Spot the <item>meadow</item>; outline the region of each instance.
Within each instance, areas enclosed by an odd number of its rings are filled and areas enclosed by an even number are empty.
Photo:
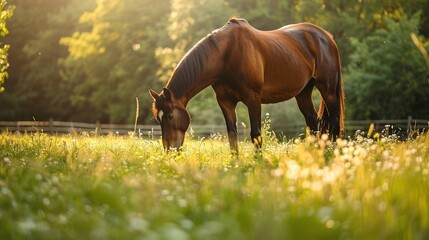
[[[160,140],[129,136],[100,136],[95,133],[61,136],[53,136],[42,133],[26,134],[3,132],[0,136],[0,239],[261,239],[429,239],[429,134],[421,134],[414,139],[400,141],[393,136],[380,134],[370,138],[363,133],[346,140],[338,140],[335,147],[328,141],[326,136],[301,138],[279,141],[270,131],[264,131],[264,144],[261,154],[256,154],[253,145],[246,140],[239,143],[240,156],[231,155],[227,141],[224,136],[218,134],[206,139],[187,138],[183,151],[164,153]]]

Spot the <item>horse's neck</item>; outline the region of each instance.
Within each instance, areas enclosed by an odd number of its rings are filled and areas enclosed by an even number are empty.
[[[173,91],[173,92],[181,102],[183,102],[184,106],[186,106],[189,101],[196,95],[203,90],[214,83],[214,77],[203,77],[204,73],[202,73],[197,76],[195,80],[187,81],[182,80],[184,79],[172,79],[166,87]]]
[[[185,107],[189,101],[196,95],[204,89],[213,84],[217,78],[219,71],[216,66],[216,64],[206,64],[203,69],[199,71],[191,76],[185,77],[188,75],[178,72],[174,73],[170,81],[168,82],[166,87],[173,91],[173,92],[179,100],[183,102]],[[177,71],[184,71],[182,68]]]
[[[186,101],[185,99],[186,104],[196,95],[203,90],[212,84],[213,83],[206,80],[202,82],[200,78],[200,83],[192,87],[185,96]]]
[[[173,91],[177,98],[182,100],[185,105],[197,94],[204,89],[214,83],[214,81],[221,70],[220,57],[220,53],[217,41],[211,36],[205,38],[195,45],[185,56],[181,61],[176,69],[167,85],[168,88]]]

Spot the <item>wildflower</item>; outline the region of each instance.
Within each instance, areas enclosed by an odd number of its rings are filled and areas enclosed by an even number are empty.
[[[283,174],[283,169],[279,168],[275,168],[277,169],[272,170],[272,176],[277,177],[281,177]]]
[[[287,163],[288,168],[287,177],[292,180],[295,180],[299,178],[300,169],[300,165],[295,161],[293,160],[289,160]]]

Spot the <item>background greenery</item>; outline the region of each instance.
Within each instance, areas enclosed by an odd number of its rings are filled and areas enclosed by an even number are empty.
[[[9,78],[2,84],[5,75],[1,75],[0,82],[5,89],[0,95],[0,120],[46,120],[50,118],[58,120],[93,122],[133,123],[135,111],[135,97],[139,97],[141,105],[139,123],[154,123],[150,111],[151,100],[147,92],[148,87],[159,90],[167,80],[177,62],[192,45],[213,30],[222,26],[232,16],[244,17],[255,27],[265,30],[278,28],[284,25],[301,21],[310,21],[323,27],[333,34],[341,52],[346,93],[347,119],[365,119],[406,118],[409,114],[416,118],[429,118],[429,104],[429,72],[423,56],[411,39],[410,34],[414,32],[427,50],[429,45],[429,0],[375,0],[357,1],[335,0],[230,0],[160,0],[155,3],[148,0],[10,0],[9,4],[15,6],[14,15],[8,21],[9,34],[4,37],[5,29],[2,23],[2,41],[9,45]],[[199,94],[188,106],[195,123],[223,123],[223,119],[210,88]],[[286,103],[265,107],[264,111],[270,113],[274,126],[286,121],[303,120],[293,100]],[[246,108],[240,105],[239,120],[247,124]],[[9,15],[1,15],[6,20]]]
[[[8,50],[10,46],[6,44],[5,44],[0,41],[0,93],[4,90],[3,86],[2,86],[5,80],[8,76],[7,69],[9,67],[8,58],[7,60],[8,54]],[[8,34],[8,31],[6,27],[6,21],[12,16],[13,12],[13,6],[8,5],[6,0],[1,0],[0,3],[0,37],[3,37]]]

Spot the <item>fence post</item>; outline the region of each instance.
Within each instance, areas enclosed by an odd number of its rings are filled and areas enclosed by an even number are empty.
[[[53,135],[53,120],[51,117],[49,120],[49,129],[50,135]]]
[[[99,121],[96,121],[95,125],[96,127],[95,126],[95,131],[96,135],[102,134],[101,133],[101,125]]]
[[[412,122],[412,117],[410,116],[408,116],[407,125],[407,135],[409,135],[410,134],[412,130],[411,126]]]

